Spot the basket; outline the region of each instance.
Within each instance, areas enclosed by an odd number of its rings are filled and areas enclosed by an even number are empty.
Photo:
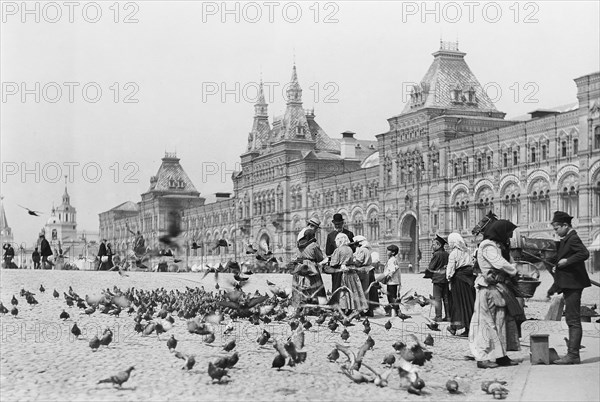
[[[533,279],[527,280],[522,279],[517,281],[517,286],[519,290],[523,293],[524,297],[529,298],[533,297],[535,291],[540,284],[542,282],[538,280],[531,280]]]

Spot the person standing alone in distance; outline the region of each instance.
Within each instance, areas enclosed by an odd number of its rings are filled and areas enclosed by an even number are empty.
[[[569,328],[568,349],[567,355],[558,360],[554,361],[554,364],[564,365],[575,364],[580,364],[580,348],[582,337],[582,329],[580,313],[582,292],[584,288],[592,286],[584,263],[589,257],[589,252],[571,225],[573,217],[562,211],[555,211],[551,225],[561,239],[557,249],[556,266],[552,269],[555,276],[555,284],[564,294],[566,322]]]

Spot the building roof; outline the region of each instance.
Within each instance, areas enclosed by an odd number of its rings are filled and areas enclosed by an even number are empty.
[[[126,211],[135,212],[139,211],[139,207],[138,204],[131,201],[127,201],[123,203],[122,203],[115,207],[109,210],[112,211]]]
[[[368,156],[363,162],[362,161],[361,168],[367,168],[375,166],[377,166],[380,164],[379,159],[379,152],[377,151]]]
[[[191,193],[199,194],[194,185],[180,164],[179,160],[174,153],[165,153],[165,157],[163,158],[157,174],[150,179],[150,187],[148,192]]]
[[[419,84],[413,85],[411,96],[402,113],[403,114],[424,108],[435,108],[465,110],[498,111],[463,58],[467,53],[459,51],[457,43],[441,42],[439,51],[433,53],[434,59],[427,72]],[[474,97],[469,98],[469,91],[474,93]],[[453,97],[454,91],[458,91],[457,98]]]

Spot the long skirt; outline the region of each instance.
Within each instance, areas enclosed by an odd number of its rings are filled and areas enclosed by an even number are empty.
[[[362,286],[361,282],[357,273],[352,271],[347,272],[342,272],[341,285],[348,288],[350,292],[346,292],[340,296],[339,304],[341,309],[359,310],[360,311],[368,309],[368,305]]]
[[[365,292],[366,292],[370,285],[375,282],[375,278],[374,269],[371,269],[365,272],[363,271],[358,271],[359,278],[364,292]],[[372,286],[368,293],[369,294],[365,293],[365,296],[368,300],[369,310],[375,310],[379,305],[379,298],[378,289]]]
[[[506,355],[506,308],[505,303],[501,295],[495,287],[491,286],[487,287],[480,287],[477,291],[475,302],[474,314],[471,321],[469,333],[469,346],[472,353],[477,361],[495,360]]]
[[[321,274],[310,276],[304,276],[294,273],[292,283],[292,304],[295,308],[303,304],[318,304],[318,297],[326,298],[326,294]]]
[[[472,268],[466,272],[457,271],[452,278],[451,285],[451,323],[457,328],[465,327],[465,329],[469,329],[474,310],[476,296],[476,292],[473,282]]]

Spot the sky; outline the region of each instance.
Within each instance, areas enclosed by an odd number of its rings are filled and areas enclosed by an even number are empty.
[[[0,106],[0,157],[2,164],[1,192],[8,222],[18,242],[32,243],[50,215],[52,204],[60,205],[66,176],[72,205],[78,209],[78,230],[98,231],[98,214],[127,201],[137,202],[149,186],[150,177],[156,173],[166,152],[174,152],[202,196],[232,191],[231,172],[240,169],[240,155],[246,150],[259,80],[264,81],[271,120],[285,111],[285,90],[295,62],[306,108],[314,108],[317,122],[334,139],[347,130],[355,131],[357,139],[370,139],[387,130],[387,119],[402,112],[411,83],[421,82],[441,41],[458,41],[460,50],[467,53],[465,60],[497,106],[509,118],[520,116],[539,108],[549,108],[576,102],[575,78],[600,70],[600,13],[598,1],[478,2],[367,1],[335,2],[207,2],[193,1],[69,2],[3,1],[1,5],[0,56],[1,101]],[[18,205],[44,212],[41,217],[30,216]]]

